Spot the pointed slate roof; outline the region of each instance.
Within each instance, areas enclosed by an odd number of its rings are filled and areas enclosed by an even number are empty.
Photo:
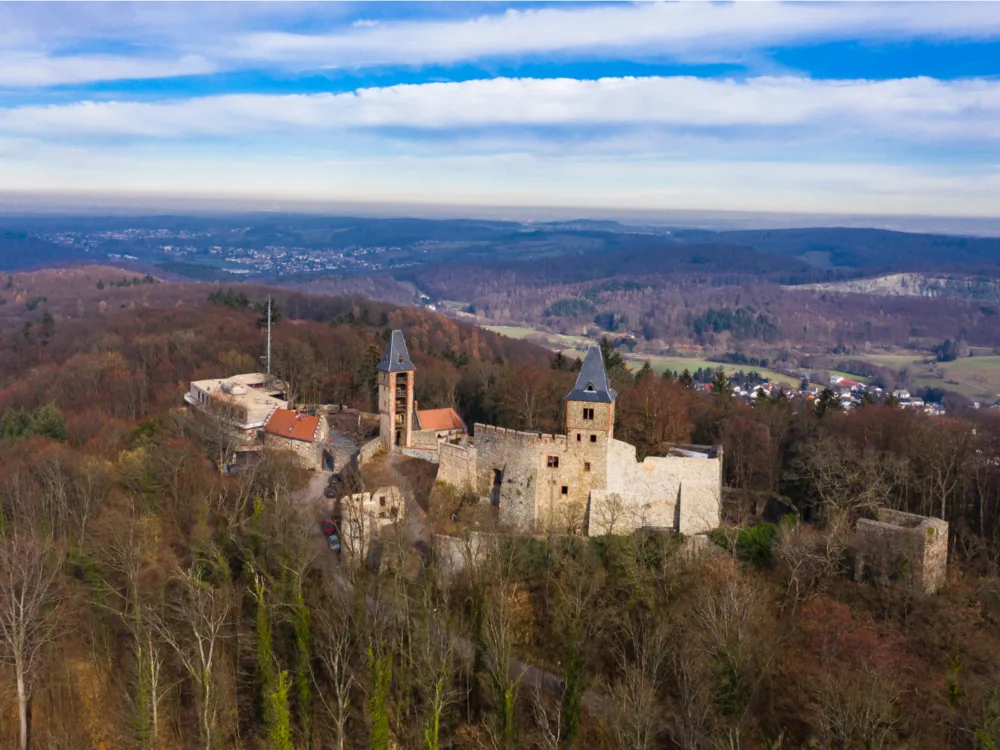
[[[605,368],[600,347],[592,344],[589,348],[576,382],[574,389],[566,396],[566,400],[595,402],[600,403],[611,403],[615,401],[617,393],[610,385]]]
[[[401,372],[415,370],[415,367],[411,361],[408,353],[402,331],[393,330],[390,340],[377,367],[378,371],[389,372]]]

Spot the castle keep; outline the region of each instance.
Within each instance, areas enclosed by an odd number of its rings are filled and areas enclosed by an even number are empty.
[[[525,532],[558,531],[592,535],[629,533],[647,527],[670,529],[687,534],[704,532],[719,526],[722,479],[722,447],[676,446],[665,457],[647,457],[640,463],[634,446],[613,438],[617,393],[610,385],[599,346],[590,346],[573,390],[566,397],[566,433],[553,435],[517,431],[476,423],[473,438],[437,442],[438,480],[475,493],[497,505],[501,524]],[[411,445],[413,417],[412,396],[414,368],[407,355],[401,331],[394,331],[379,368],[381,439],[387,448]]]

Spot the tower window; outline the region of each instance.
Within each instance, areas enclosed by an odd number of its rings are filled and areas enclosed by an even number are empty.
[[[591,466],[590,462],[584,462],[584,471],[586,472],[590,472],[591,470]]]
[[[582,439],[582,437],[580,433],[577,433],[576,438],[579,443]]]
[[[590,437],[590,441],[593,443],[596,443],[597,441],[597,436],[596,434],[592,434]]]
[[[561,493],[564,497],[568,495],[568,486],[562,486],[561,489]]]
[[[583,410],[583,419],[588,420],[594,420],[594,409],[585,407]]]
[[[559,456],[547,456],[547,468],[559,468]]]

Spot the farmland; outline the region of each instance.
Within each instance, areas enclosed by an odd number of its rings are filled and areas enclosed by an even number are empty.
[[[679,373],[685,370],[692,372],[702,368],[715,369],[722,367],[729,376],[740,370],[746,372],[755,371],[763,377],[795,387],[800,383],[796,378],[769,369],[749,366],[737,366],[712,362],[702,358],[674,357],[640,354],[624,354],[625,358],[634,369],[640,367],[644,361],[649,361],[652,368],[658,374],[668,370]],[[561,352],[571,360],[581,356],[587,346],[595,342],[585,337],[542,332],[530,328],[518,326],[481,326],[489,330],[511,338],[524,339]]]

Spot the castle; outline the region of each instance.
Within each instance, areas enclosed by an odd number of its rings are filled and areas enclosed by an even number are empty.
[[[637,459],[636,447],[614,438],[616,391],[611,388],[599,346],[590,346],[573,389],[566,397],[566,433],[553,435],[518,431],[480,424],[474,425],[474,436],[434,441],[433,449],[439,465],[437,479],[466,492],[473,492],[498,506],[500,524],[526,533],[547,531],[593,535],[630,533],[641,528],[667,529],[693,535],[719,526],[722,482],[722,446],[673,446],[667,456]],[[379,366],[380,439],[387,450],[413,448],[419,425],[413,395],[415,371],[401,332],[394,330]]]

